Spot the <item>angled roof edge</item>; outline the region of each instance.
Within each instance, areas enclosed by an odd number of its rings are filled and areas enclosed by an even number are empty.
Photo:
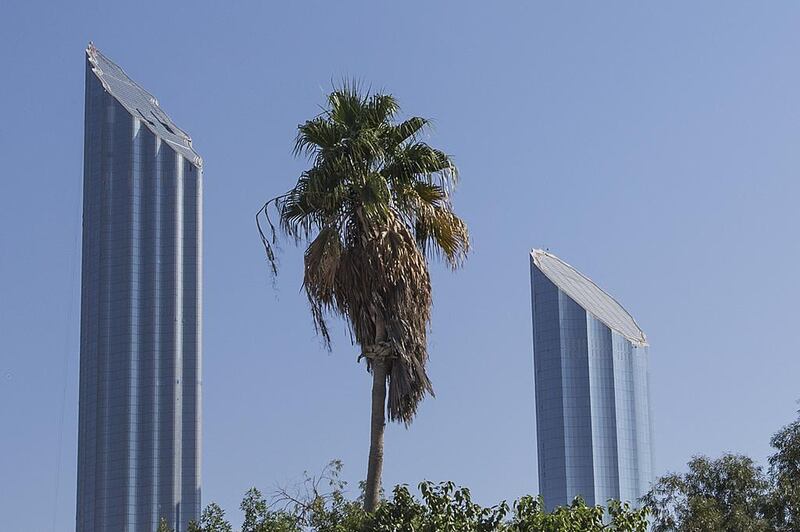
[[[589,313],[608,327],[624,337],[637,347],[645,347],[649,345],[645,334],[631,314],[614,298],[590,279],[575,268],[548,251],[537,249],[532,249],[530,255],[534,264],[557,288],[565,293]],[[586,293],[582,293],[575,287],[565,282],[565,278],[560,278],[552,268],[543,264],[542,258],[550,259],[565,267],[577,276],[588,292],[596,291],[595,295],[602,297],[606,301],[595,301]]]
[[[92,67],[92,71],[103,87],[105,91],[123,106],[131,115],[139,120],[154,134],[197,167],[202,167],[202,158],[192,147],[191,137],[183,130],[176,125],[160,107],[157,99],[128,76],[124,70],[99,51],[91,41],[86,49],[87,58]]]

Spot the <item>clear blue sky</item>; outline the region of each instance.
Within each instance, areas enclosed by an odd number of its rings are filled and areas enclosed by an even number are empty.
[[[681,468],[691,454],[736,451],[765,459],[770,434],[793,418],[800,389],[798,198],[800,194],[800,6],[795,2],[515,2],[124,2],[5,2],[0,17],[0,168],[0,508],[4,531],[70,531],[74,521],[77,412],[80,191],[82,175],[84,49],[90,39],[156,96],[205,158],[204,501],[216,500],[234,513],[244,490],[254,484],[266,490],[341,457],[348,480],[363,478],[367,451],[369,381],[340,325],[329,355],[315,336],[300,285],[301,253],[286,244],[276,291],[272,288],[252,219],[262,201],[290,187],[306,163],[290,157],[296,124],[315,114],[331,81],[353,76],[396,94],[407,112],[436,119],[430,141],[455,156],[464,180],[454,201],[473,231],[474,251],[465,269],[454,274],[436,265],[430,370],[438,395],[425,403],[410,431],[393,425],[387,435],[385,484],[449,479],[470,486],[481,503],[537,491],[528,256],[530,247],[547,247],[607,288],[633,313],[650,338],[658,473]]]

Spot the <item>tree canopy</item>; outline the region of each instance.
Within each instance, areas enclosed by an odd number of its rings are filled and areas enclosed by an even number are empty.
[[[787,532],[800,530],[800,419],[779,430],[770,440],[775,453],[769,458],[769,468],[766,472],[750,458],[742,455],[728,454],[716,459],[696,455],[689,463],[687,472],[667,474],[659,479],[642,501],[653,513],[653,532],[689,532],[710,530],[725,532]]]
[[[241,506],[244,516],[241,532],[645,532],[647,527],[647,510],[634,508],[616,501],[609,501],[608,507],[587,505],[581,498],[576,498],[571,505],[547,512],[540,497],[524,496],[509,504],[504,501],[492,506],[483,506],[473,501],[470,491],[451,482],[433,483],[428,481],[420,483],[416,492],[405,485],[396,486],[389,497],[383,500],[374,512],[365,512],[361,498],[351,499],[346,496],[346,484],[338,478],[342,463],[333,462],[320,477],[307,477],[300,488],[292,491],[278,490],[268,501],[257,488],[247,491]],[[231,526],[219,508],[212,504],[204,511],[201,524],[191,532],[230,532]]]

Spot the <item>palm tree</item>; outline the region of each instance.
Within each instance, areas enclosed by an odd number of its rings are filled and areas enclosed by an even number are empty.
[[[356,84],[345,84],[328,95],[326,108],[317,116],[299,125],[294,154],[308,157],[312,166],[301,174],[293,189],[267,202],[255,217],[273,274],[277,274],[274,250],[277,232],[306,247],[304,259],[304,288],[309,302],[315,328],[331,349],[326,316],[346,317],[354,342],[358,344],[372,378],[371,434],[364,508],[373,512],[379,501],[383,460],[383,446],[386,417],[409,426],[423,397],[434,392],[425,368],[428,358],[426,333],[430,320],[432,300],[427,258],[432,256],[442,258],[454,269],[461,265],[470,247],[467,226],[453,211],[449,196],[457,180],[457,169],[448,155],[419,140],[430,122],[420,116],[397,122],[399,107],[394,96],[361,90]],[[276,225],[270,218],[270,212],[277,213]]]

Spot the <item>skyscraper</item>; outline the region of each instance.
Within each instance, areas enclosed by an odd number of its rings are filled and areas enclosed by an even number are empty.
[[[546,251],[534,250],[530,253],[533,318],[536,415],[538,453],[539,489],[548,508],[569,503],[578,494],[590,504],[604,504],[611,498],[634,502],[648,490],[652,475],[652,428],[648,389],[648,345],[645,335],[628,312],[608,294],[572,267]]]
[[[202,160],[191,146],[191,139],[168,118],[155,99],[91,44],[86,51],[84,169],[77,513],[77,532],[153,532],[162,516],[179,531],[200,514],[200,440]]]

